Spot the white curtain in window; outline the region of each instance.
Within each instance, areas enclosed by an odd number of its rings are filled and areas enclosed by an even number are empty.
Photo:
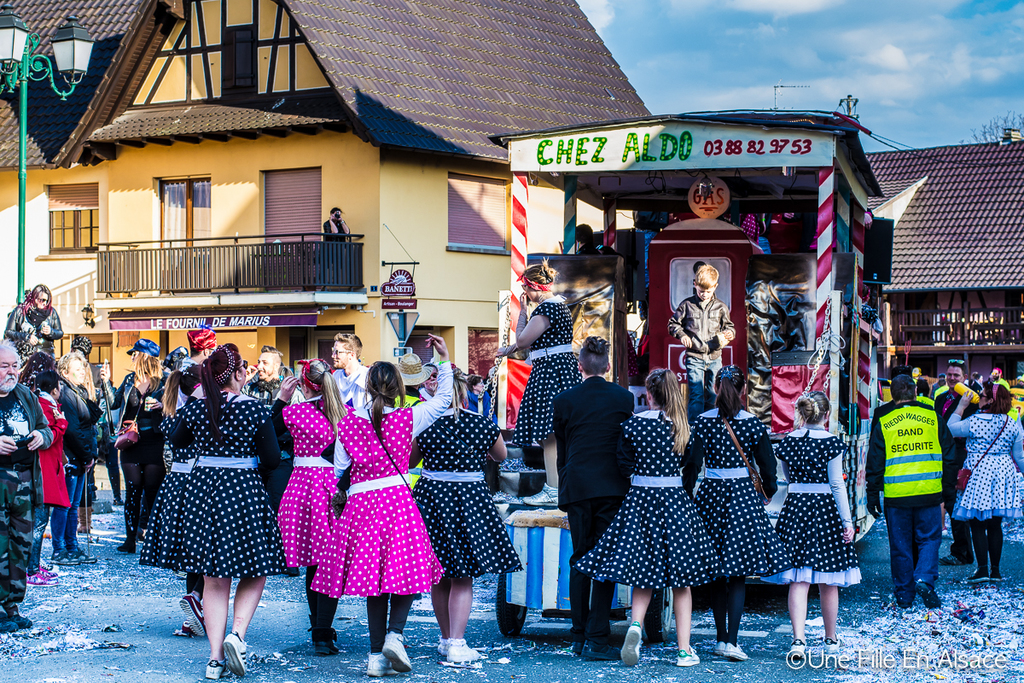
[[[212,236],[211,227],[211,180],[194,180],[193,185],[193,199],[192,203],[193,213],[193,237],[197,239],[208,238]]]
[[[162,185],[163,195],[162,199],[163,209],[163,230],[162,239],[169,240],[182,240],[187,238],[187,207],[186,198],[187,190],[186,181],[164,181]]]

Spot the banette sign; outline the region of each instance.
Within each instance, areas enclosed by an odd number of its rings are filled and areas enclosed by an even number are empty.
[[[382,296],[390,296],[411,297],[415,295],[415,285],[412,275],[406,270],[400,269],[394,271],[386,282],[381,285],[380,292]]]
[[[607,171],[692,169],[832,166],[836,143],[831,133],[794,128],[786,129],[672,121],[663,123],[514,139],[509,143],[513,171],[584,173]]]

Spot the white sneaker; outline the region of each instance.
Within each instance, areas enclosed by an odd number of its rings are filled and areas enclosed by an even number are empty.
[[[224,663],[216,660],[210,660],[207,665],[206,669],[205,678],[208,680],[217,680],[221,678],[224,670]]]
[[[642,630],[639,623],[633,622],[628,629],[625,638],[620,654],[622,662],[628,666],[634,666],[639,662],[640,647],[642,636]]]
[[[392,667],[388,660],[383,653],[370,653],[366,672],[369,677],[380,677],[397,675],[397,673]]]
[[[480,654],[476,650],[469,647],[466,643],[465,639],[451,639],[449,649],[447,655],[447,662],[455,664],[465,664],[477,661],[481,658]]]
[[[401,673],[406,673],[411,671],[412,667],[404,646],[404,638],[401,634],[390,632],[387,633],[382,655],[386,657],[395,671]]]
[[[676,667],[689,667],[697,665],[700,663],[700,658],[691,646],[690,651],[680,650],[678,652],[676,663]]]
[[[537,506],[557,506],[558,502],[558,489],[545,484],[540,492],[532,496],[523,498],[523,503],[528,505]]]
[[[726,642],[722,641],[718,641],[712,653],[717,656],[725,656],[726,650],[728,646]]]
[[[836,640],[832,640],[828,638],[824,638],[825,651],[826,655],[837,655],[840,653],[841,643],[841,639],[837,634]]]
[[[245,660],[246,652],[246,645],[236,633],[232,631],[224,640],[223,646],[225,657],[225,664],[228,670],[240,677],[244,676],[246,672],[246,664]]]
[[[724,653],[725,657],[733,661],[745,661],[748,659],[748,655],[737,645],[733,645],[727,644]]]
[[[437,648],[438,654],[443,657],[447,657],[450,648],[451,640],[441,637],[440,636]]]
[[[794,661],[804,660],[806,654],[806,643],[802,640],[794,639],[789,650],[787,658]]]

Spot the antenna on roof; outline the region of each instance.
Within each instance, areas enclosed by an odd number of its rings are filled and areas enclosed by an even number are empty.
[[[848,94],[847,96],[839,101],[839,107],[840,111],[846,110],[844,112],[848,117],[859,120],[859,116],[856,112],[856,109],[859,99]]]
[[[806,85],[783,85],[781,79],[780,79],[779,83],[773,86],[774,90],[774,105],[773,110],[779,110],[778,103],[779,91],[784,88],[788,89],[795,88],[808,89],[812,86]]]

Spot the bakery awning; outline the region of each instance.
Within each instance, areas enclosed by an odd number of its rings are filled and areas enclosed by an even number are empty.
[[[209,312],[201,311],[152,311],[110,312],[109,317],[110,329],[114,331],[175,330],[191,330],[203,328],[220,329],[266,327],[315,327],[318,319],[318,309],[282,310],[252,309],[243,310]]]

